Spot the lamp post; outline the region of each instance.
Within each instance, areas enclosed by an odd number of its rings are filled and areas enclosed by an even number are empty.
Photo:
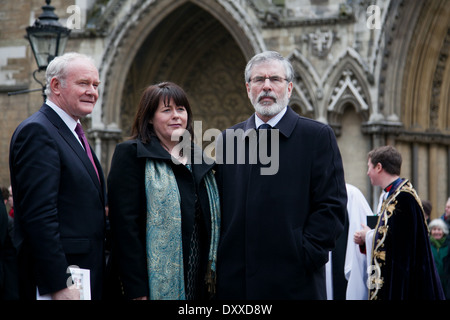
[[[25,37],[30,43],[38,68],[38,69],[33,72],[33,77],[42,87],[42,89],[28,90],[24,90],[11,93],[8,93],[8,95],[24,93],[41,90],[45,102],[46,98],[45,93],[45,83],[43,83],[36,78],[36,72],[45,71],[49,63],[57,56],[63,54],[71,30],[62,26],[58,21],[59,20],[58,16],[54,13],[55,8],[50,5],[51,0],[46,0],[46,5],[42,6],[43,13],[35,20],[34,25],[26,28],[27,35]]]

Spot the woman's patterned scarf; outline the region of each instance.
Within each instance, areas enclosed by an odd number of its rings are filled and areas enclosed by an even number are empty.
[[[145,174],[145,185],[147,197],[147,214],[146,237],[147,260],[150,294],[150,300],[186,300],[185,294],[182,243],[180,195],[174,174],[169,164],[164,161],[155,161],[149,158],[146,163]],[[210,170],[205,177],[205,182],[210,204],[211,220],[211,239],[208,268],[206,278],[209,291],[214,294],[215,288],[215,274],[220,221],[220,205],[216,182],[213,174]]]

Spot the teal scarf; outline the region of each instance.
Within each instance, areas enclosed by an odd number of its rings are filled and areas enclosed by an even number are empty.
[[[184,274],[183,265],[180,196],[175,177],[170,165],[163,161],[155,161],[148,159],[146,163],[145,174],[145,185],[147,197],[147,218],[146,233],[147,263],[149,280],[150,300],[185,300]],[[208,288],[211,293],[215,293],[215,276],[220,220],[220,205],[216,182],[213,174],[210,170],[205,177],[205,182],[209,200],[211,216],[211,239],[208,268],[206,278]]]

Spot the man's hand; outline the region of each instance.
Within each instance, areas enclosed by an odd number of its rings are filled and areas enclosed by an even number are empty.
[[[75,285],[73,285],[69,287],[56,292],[52,293],[52,300],[80,300],[80,292],[75,287]]]
[[[363,224],[361,224],[361,225],[363,229],[354,233],[354,242],[359,245],[364,245],[365,243],[365,241],[366,233],[371,230],[369,227]]]

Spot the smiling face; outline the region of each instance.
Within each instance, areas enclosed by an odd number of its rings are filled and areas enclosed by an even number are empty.
[[[246,84],[248,96],[252,103],[258,116],[262,119],[266,121],[277,114],[288,105],[289,99],[292,93],[293,83],[286,81],[286,72],[281,62],[276,60],[269,60],[258,64],[257,64],[252,68],[250,82]]]
[[[96,68],[89,60],[78,58],[70,62],[70,63],[66,70],[64,79],[52,78],[50,84],[52,92],[50,99],[74,119],[77,120],[91,113],[98,98],[98,87],[100,82],[98,72]]]
[[[439,227],[434,227],[431,229],[431,233],[432,237],[436,239],[436,240],[440,240],[444,235],[444,234],[443,230]]]
[[[183,134],[187,126],[188,114],[184,106],[177,106],[172,98],[168,102],[161,99],[160,100],[158,107],[150,123],[153,125],[154,131],[160,141],[168,147],[172,147],[177,144],[179,139]]]

